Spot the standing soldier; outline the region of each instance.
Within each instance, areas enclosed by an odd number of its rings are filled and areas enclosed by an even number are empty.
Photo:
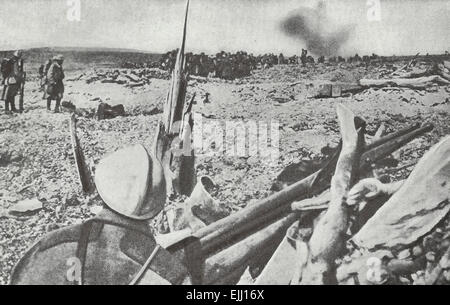
[[[43,88],[45,93],[45,91],[47,80],[47,74],[52,62],[51,59],[48,59],[45,63],[39,67],[39,81],[40,79],[39,85],[42,90]]]
[[[48,70],[47,75],[47,87],[44,96],[47,100],[47,110],[51,110],[51,101],[56,99],[55,114],[59,112],[60,103],[63,96],[64,90],[64,86],[63,82],[64,76],[64,72],[62,66],[64,59],[62,55],[58,55],[53,58],[52,63]]]
[[[285,63],[285,61],[284,56],[281,52],[278,57],[278,65],[281,65]]]
[[[302,66],[305,66],[307,62],[307,50],[303,49],[302,48],[301,58]]]
[[[5,113],[9,113],[9,111],[17,112],[15,105],[15,97],[19,91],[23,96],[23,93],[21,89],[25,80],[25,77],[23,69],[22,51],[15,51],[12,58],[3,62],[2,65],[2,71],[4,88],[3,90],[2,97],[5,101]],[[19,106],[19,111],[23,111],[23,97],[21,97],[21,102]]]

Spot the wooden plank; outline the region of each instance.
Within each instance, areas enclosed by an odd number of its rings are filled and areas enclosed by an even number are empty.
[[[70,124],[71,142],[75,161],[79,179],[82,189],[84,193],[89,193],[94,192],[95,188],[90,170],[86,164],[83,152],[78,139],[76,132],[76,119],[75,114],[72,114]]]
[[[297,265],[297,259],[296,250],[294,246],[290,243],[287,237],[284,237],[282,241],[265,267],[261,273],[256,280],[254,285],[288,285],[290,282],[294,274],[294,270],[293,266]]]

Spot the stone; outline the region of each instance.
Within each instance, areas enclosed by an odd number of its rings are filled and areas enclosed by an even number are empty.
[[[20,213],[31,212],[36,211],[43,208],[43,205],[41,201],[40,201],[36,198],[32,199],[29,199],[21,201],[9,208],[9,212]]]
[[[412,254],[414,257],[418,257],[422,255],[423,254],[423,250],[421,246],[415,246],[412,250]]]
[[[435,252],[429,251],[431,252],[427,252],[425,256],[427,261],[430,262],[434,262],[436,260],[436,256]]]
[[[398,253],[397,258],[402,260],[410,258],[411,254],[410,250],[408,249],[406,249]]]

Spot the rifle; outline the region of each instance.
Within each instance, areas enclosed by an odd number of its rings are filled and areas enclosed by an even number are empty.
[[[24,92],[25,82],[26,74],[24,71],[23,75],[23,79],[20,84],[19,102],[19,110],[22,111],[24,110],[23,106],[24,102]]]
[[[2,92],[0,100],[5,100],[6,98],[6,92],[7,86],[5,80],[2,80],[3,88],[2,87]]]
[[[7,84],[6,85],[7,74],[10,72],[7,72],[7,65],[9,65],[9,61],[7,58],[3,58],[1,64],[2,83],[3,86],[0,100],[5,100],[6,98],[6,94]]]
[[[22,74],[20,85],[19,100],[19,111],[23,112],[24,94],[24,90],[26,78],[26,72],[24,72],[23,59],[21,59],[19,66],[21,74]]]

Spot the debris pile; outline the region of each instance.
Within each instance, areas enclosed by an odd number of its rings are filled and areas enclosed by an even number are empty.
[[[141,68],[137,69],[111,69],[103,71],[104,70],[95,70],[90,73],[83,73],[78,76],[74,78],[69,79],[70,81],[83,80],[88,84],[96,82],[107,83],[112,83],[126,86],[132,88],[140,87],[150,83],[152,78],[161,79],[169,79],[169,74],[165,71],[158,68]]]

